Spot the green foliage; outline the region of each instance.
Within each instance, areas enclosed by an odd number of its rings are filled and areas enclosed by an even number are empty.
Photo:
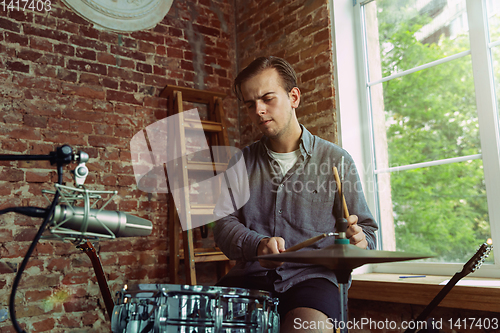
[[[388,81],[383,84],[387,136],[390,166],[404,165],[481,153],[473,78],[470,55],[431,68]],[[391,185],[397,246],[398,250],[434,255],[440,261],[462,261],[473,253],[478,246],[490,236],[484,177],[481,159],[405,171],[391,174]],[[386,76],[464,51],[469,48],[469,36],[465,35],[450,39],[442,35],[438,43],[424,44],[416,39],[415,35],[431,18],[413,13],[410,7],[404,7],[396,1],[377,1],[382,69],[382,74]]]

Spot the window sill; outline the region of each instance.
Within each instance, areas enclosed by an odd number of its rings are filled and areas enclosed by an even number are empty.
[[[443,287],[440,283],[451,278],[450,276],[433,276],[429,275],[419,278],[400,278],[400,274],[367,273],[369,274],[358,274],[352,276],[352,284],[348,293],[349,298],[409,304],[428,305]],[[499,285],[500,279],[490,279],[465,277],[459,281],[459,284],[467,282],[467,286],[463,285],[456,285],[441,302],[439,306],[444,307],[474,310],[500,312],[500,287]],[[483,286],[488,282],[495,282],[497,286]]]

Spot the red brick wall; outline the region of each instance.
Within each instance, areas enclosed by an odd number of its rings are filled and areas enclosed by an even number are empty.
[[[236,18],[238,68],[242,69],[257,57],[272,55],[282,57],[292,64],[298,76],[298,84],[302,94],[300,107],[296,110],[299,121],[307,127],[312,133],[332,142],[337,142],[336,123],[336,112],[334,94],[333,60],[331,34],[331,21],[328,0],[284,0],[278,1],[236,0]],[[252,142],[259,136],[259,130],[254,128],[243,111],[240,116],[241,128],[241,138],[243,146]]]
[[[100,254],[113,296],[126,283],[168,283],[166,224],[167,208],[165,195],[145,194],[137,189],[131,163],[129,141],[136,132],[166,116],[165,101],[157,97],[164,86],[170,84],[230,93],[230,86],[235,72],[234,9],[232,0],[176,0],[168,15],[152,30],[121,34],[98,30],[67,8],[58,0],[52,0],[52,9],[47,12],[0,11],[0,154],[48,154],[63,143],[87,152],[91,159],[87,165],[91,172],[85,184],[91,189],[117,190],[120,196],[106,208],[128,212],[153,221],[154,231],[150,237],[103,240],[100,245]],[[30,261],[17,294],[17,317],[27,332],[109,332],[109,325],[89,258],[70,243],[41,241]],[[47,162],[0,162],[0,209],[12,206],[48,206],[41,196],[41,189],[51,189],[56,179],[55,168]],[[6,310],[15,273],[42,220],[11,214],[0,216],[0,310]],[[236,101],[229,95],[224,103],[230,125],[229,132],[231,143],[237,145],[239,141]],[[13,332],[10,320],[0,321],[0,332]],[[73,165],[65,168],[65,182],[72,184],[69,171],[75,169]]]

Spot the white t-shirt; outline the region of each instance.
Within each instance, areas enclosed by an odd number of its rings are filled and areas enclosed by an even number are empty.
[[[270,155],[277,161],[280,166],[283,176],[285,176],[288,171],[294,166],[298,159],[300,155],[300,149],[295,150],[295,151],[287,153],[277,153],[271,150],[269,150]]]

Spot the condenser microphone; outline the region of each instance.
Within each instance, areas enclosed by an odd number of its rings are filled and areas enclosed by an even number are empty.
[[[152,230],[152,225],[151,221],[118,211],[113,211],[94,209],[88,209],[88,215],[84,207],[80,207],[61,205],[57,205],[51,221],[51,227],[65,228],[77,231],[84,234],[87,233],[109,235],[110,231],[117,237],[125,237],[146,236],[151,234]]]

